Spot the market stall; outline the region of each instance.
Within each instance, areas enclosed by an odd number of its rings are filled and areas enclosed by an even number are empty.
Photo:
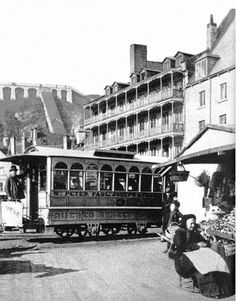
[[[187,191],[188,184],[194,183],[199,185],[191,186],[187,194],[187,198],[186,205],[190,213],[196,214],[194,205],[198,202],[198,206],[204,214],[200,215],[202,218],[198,221],[202,231],[207,239],[211,242],[211,248],[219,253],[225,259],[230,271],[234,276],[235,268],[235,175],[235,129],[212,125],[208,125],[205,129],[196,136],[183,150],[179,155],[172,160],[162,165],[162,170],[166,168],[169,171],[165,174],[167,185],[171,185],[175,184],[180,204],[185,203],[180,192]],[[208,164],[212,166],[212,173],[201,172],[198,177],[193,176],[192,166],[196,166],[200,171],[204,164]]]

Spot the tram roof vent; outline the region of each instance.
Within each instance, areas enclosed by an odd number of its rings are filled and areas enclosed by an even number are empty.
[[[109,150],[103,150],[99,149],[94,151],[94,156],[102,157],[117,158],[129,159],[133,159],[135,154],[134,152],[125,151]]]

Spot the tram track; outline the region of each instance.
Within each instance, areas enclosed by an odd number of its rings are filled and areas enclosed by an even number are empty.
[[[5,233],[1,234],[0,239],[0,249],[4,248],[19,247],[19,249],[28,245],[30,246],[34,245],[41,249],[50,248],[60,248],[75,247],[83,245],[96,244],[101,244],[131,241],[143,241],[151,239],[157,239],[158,237],[159,228],[152,228],[148,233],[144,234],[128,235],[127,232],[123,231],[116,235],[108,235],[102,234],[97,237],[92,236],[82,238],[75,235],[69,238],[62,238],[57,236],[52,230],[48,230],[45,232],[40,234],[31,232],[27,233]]]

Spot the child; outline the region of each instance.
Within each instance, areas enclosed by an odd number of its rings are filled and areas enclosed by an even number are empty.
[[[176,196],[171,203],[170,206],[170,211],[167,217],[168,222],[167,225],[167,230],[165,231],[168,231],[168,227],[173,223],[178,223],[180,222],[183,215],[182,214],[179,210],[180,204],[177,199]],[[163,253],[167,253],[170,247],[170,242],[167,242],[167,246]]]

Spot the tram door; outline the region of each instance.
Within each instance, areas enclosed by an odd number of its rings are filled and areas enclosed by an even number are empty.
[[[30,216],[32,219],[36,219],[38,216],[38,207],[39,203],[38,194],[38,182],[39,184],[38,177],[38,166],[35,165],[31,165],[30,170],[30,209]]]

